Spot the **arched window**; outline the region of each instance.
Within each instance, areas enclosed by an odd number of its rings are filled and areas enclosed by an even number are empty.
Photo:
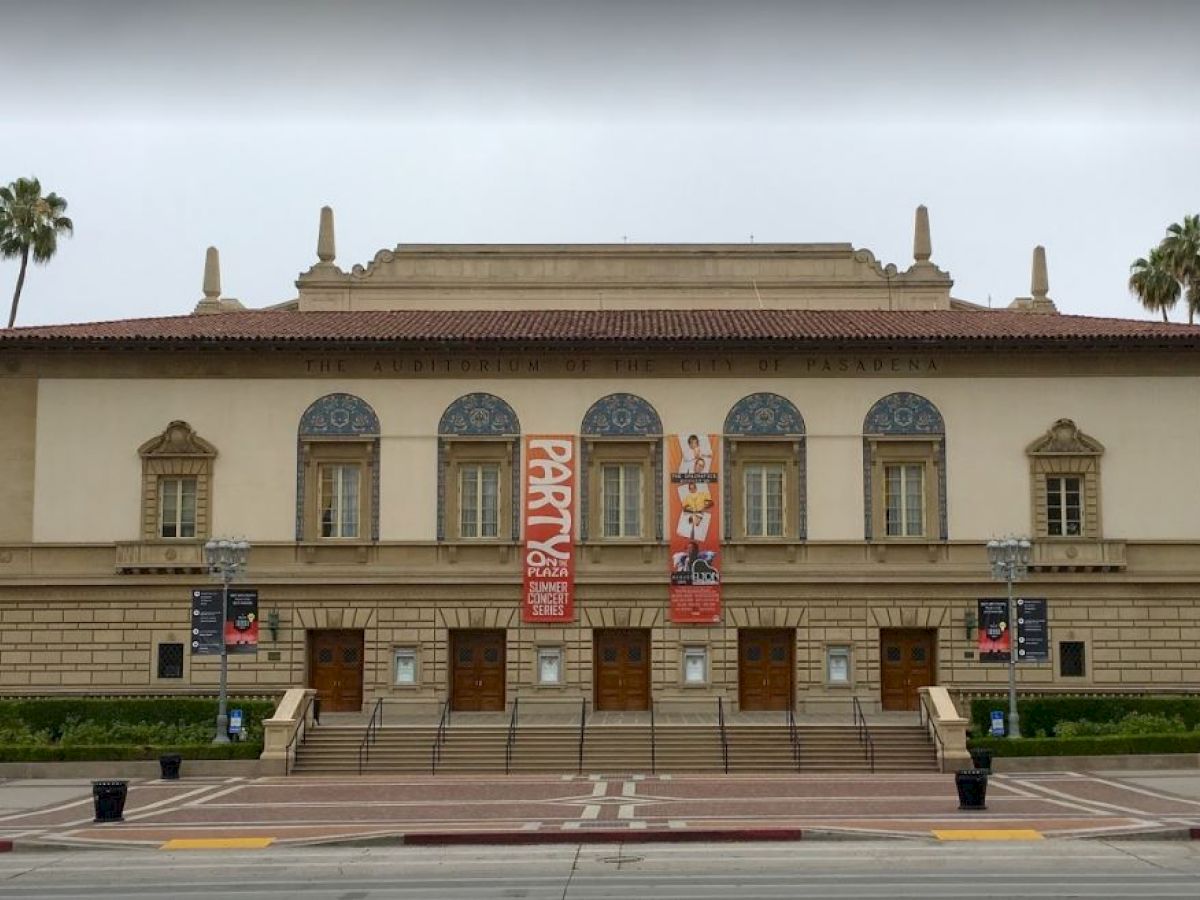
[[[934,404],[916,393],[898,392],[884,397],[873,405],[864,420],[863,433],[864,499],[865,536],[867,540],[923,539],[928,540],[948,540],[945,450],[946,437],[943,417]]]
[[[445,409],[438,426],[438,540],[481,540],[518,540],[520,524],[520,424],[516,413],[506,401],[492,394],[479,392],[459,397]]]
[[[298,429],[296,525],[296,541],[337,540],[379,540],[379,453],[380,427],[378,418],[371,406],[359,397],[343,393],[334,393],[319,398],[307,408],[301,417]]]
[[[177,420],[169,423],[163,432],[141,445],[138,451],[142,461],[142,485],[141,534],[143,540],[203,540],[210,536],[211,522],[211,486],[213,461],[218,453],[213,445],[201,438],[186,421]]]
[[[802,415],[791,401],[777,394],[764,392],[745,396],[731,408],[724,422],[725,464],[730,476],[725,479],[725,533],[728,540],[783,539],[803,540],[806,536],[806,470],[805,425]]]
[[[663,540],[662,508],[663,497],[662,423],[654,407],[640,397],[627,393],[614,393],[598,399],[586,412],[581,423],[582,447],[580,532],[583,541],[589,538]]]

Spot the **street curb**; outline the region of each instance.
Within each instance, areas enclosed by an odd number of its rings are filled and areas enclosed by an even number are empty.
[[[493,832],[418,832],[399,836],[399,843],[406,846],[506,845],[614,843],[750,842],[757,841],[797,841],[802,839],[804,831],[797,828],[703,829],[625,829],[576,829],[539,832],[531,831]]]

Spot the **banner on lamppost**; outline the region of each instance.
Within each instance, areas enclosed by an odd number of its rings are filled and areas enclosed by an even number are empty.
[[[228,601],[224,631],[226,651],[230,654],[248,654],[257,652],[259,632],[258,605],[258,591],[254,589],[232,589],[228,590]]]
[[[531,435],[526,438],[524,465],[524,524],[522,621],[529,623],[573,622],[575,470],[575,441],[572,435]]]
[[[222,601],[223,593],[221,589],[193,589],[191,593],[191,652],[195,655],[220,655],[222,646],[221,626],[222,622]]]
[[[1008,662],[1010,657],[1012,633],[1009,620],[1008,601],[1003,599],[978,599],[978,641],[977,645],[979,660],[983,662]]]
[[[1018,649],[1018,661],[1044,662],[1049,660],[1048,611],[1047,599],[1041,598],[1022,598],[1016,600],[1016,614],[1017,620],[1016,629]]]
[[[721,622],[719,506],[719,436],[700,432],[682,432],[667,436],[669,482],[668,489],[668,510],[670,570],[669,602],[671,622],[687,624],[712,624]]]

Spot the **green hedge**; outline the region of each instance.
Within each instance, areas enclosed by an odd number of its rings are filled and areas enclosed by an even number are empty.
[[[262,721],[273,714],[275,702],[260,698],[230,698],[229,709],[242,709],[246,741],[224,745],[209,744],[214,729],[218,704],[216,698],[186,697],[130,698],[74,697],[0,700],[0,761],[107,760],[155,759],[163,753],[179,752],[189,759],[256,758],[262,751]]]
[[[971,748],[984,748],[992,750],[994,757],[1126,755],[1161,753],[1200,753],[1200,731],[1190,733],[1150,735],[1122,735],[1064,738],[978,738],[970,742]]]
[[[208,744],[170,746],[96,745],[32,745],[0,746],[0,762],[84,761],[112,761],[157,760],[160,755],[171,753],[181,754],[185,762],[190,759],[257,759],[262,753],[262,743],[246,741],[220,745]]]
[[[1110,722],[1119,720],[1131,713],[1151,714],[1182,719],[1187,729],[1194,730],[1200,722],[1200,697],[1153,696],[1137,697],[1027,697],[1018,699],[1022,734],[1052,736],[1057,723],[1071,721]],[[990,728],[990,714],[993,709],[1004,710],[1007,719],[1008,702],[1006,696],[976,698],[971,705],[971,719],[977,735],[986,735]]]

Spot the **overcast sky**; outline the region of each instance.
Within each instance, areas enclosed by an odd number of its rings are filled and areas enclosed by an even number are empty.
[[[956,297],[1000,306],[1028,293],[1031,248],[1047,246],[1051,295],[1065,313],[1144,317],[1125,287],[1130,262],[1158,241],[1166,225],[1200,209],[1200,2],[838,2],[504,2],[385,2],[105,0],[0,0],[0,74],[6,87],[0,111],[0,183],[31,174],[68,199],[77,230],[50,265],[30,272],[18,324],[181,314],[199,300],[205,246],[221,249],[224,293],[257,307],[292,298],[295,276],[314,262],[318,209],[330,203],[337,216],[338,261],[345,269],[399,243],[508,242],[849,242],[905,269],[911,261],[913,207],[930,206],[935,262],[954,276]],[[18,265],[0,261],[0,301],[6,310]]]

